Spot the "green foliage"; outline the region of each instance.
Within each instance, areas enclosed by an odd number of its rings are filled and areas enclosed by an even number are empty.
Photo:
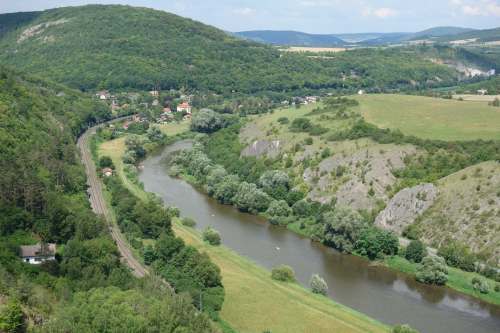
[[[19,302],[13,299],[8,302],[1,310],[0,315],[0,332],[13,333],[23,332],[25,323],[24,322],[24,314],[22,310],[21,306]]]
[[[289,119],[286,117],[281,117],[277,120],[280,124],[284,125],[289,123]]]
[[[290,266],[284,265],[279,265],[281,266],[274,267],[271,272],[271,275],[272,279],[279,281],[286,282],[294,282],[295,280],[295,275],[294,271]]]
[[[318,236],[325,244],[343,252],[350,253],[354,251],[354,246],[360,235],[365,227],[365,223],[360,215],[356,212],[346,208],[339,208],[331,212],[326,213],[323,217],[324,224],[320,233]]]
[[[354,248],[356,252],[372,260],[383,257],[385,255],[394,255],[398,253],[399,241],[397,236],[392,232],[372,227],[366,227],[360,234],[355,243]]]
[[[392,333],[419,333],[418,331],[412,328],[408,325],[406,324],[402,324],[404,325],[397,325],[392,329]]]
[[[254,183],[241,182],[239,186],[236,194],[234,198],[234,203],[241,211],[253,213],[263,212],[267,210],[270,203],[270,199],[268,195],[257,187]]]
[[[474,290],[478,291],[483,294],[488,294],[490,291],[490,287],[487,281],[483,279],[475,277],[473,277],[471,282]]]
[[[208,227],[202,232],[203,240],[209,243],[210,245],[217,246],[221,244],[221,238],[220,233],[216,230],[210,227]]]
[[[327,284],[324,279],[319,276],[318,274],[313,274],[310,280],[310,286],[313,293],[317,294],[326,295],[328,291],[328,287]]]
[[[445,261],[442,257],[430,256],[426,256],[422,261],[421,265],[417,269],[416,277],[417,281],[428,284],[444,285],[448,278],[447,276],[448,272]]]
[[[182,225],[193,228],[194,227],[196,226],[196,221],[194,219],[187,217],[183,217],[181,220]]]
[[[467,246],[454,241],[452,241],[440,247],[438,251],[438,255],[444,258],[449,266],[455,267],[471,272],[475,270],[475,263],[477,259]]]
[[[226,126],[227,125],[227,121],[223,115],[217,113],[210,109],[203,109],[194,113],[192,119],[191,126],[191,130],[198,132],[205,133],[212,133]]]
[[[327,132],[327,129],[324,128],[319,125],[312,123],[310,119],[301,117],[297,118],[295,118],[292,122],[290,126],[290,131],[295,132],[306,132],[312,135],[317,136],[323,134]]]
[[[417,263],[420,263],[425,256],[427,256],[427,250],[425,246],[421,241],[417,240],[412,240],[406,248],[405,253],[405,258],[410,261]]]
[[[54,319],[44,325],[45,331],[58,332],[104,332],[108,331],[135,332],[170,332],[174,333],[181,332],[215,332],[206,314],[200,314],[192,307],[190,298],[184,295],[172,296],[159,285],[151,286],[151,291],[123,290],[112,287],[94,289],[90,291],[76,294],[74,298],[67,304],[58,308]]]
[[[102,168],[110,168],[114,169],[115,167],[112,160],[109,156],[102,156],[99,160],[99,167]]]
[[[266,212],[267,215],[271,217],[286,217],[290,215],[292,211],[290,207],[288,205],[286,201],[282,200],[275,200],[270,203],[269,207]]]

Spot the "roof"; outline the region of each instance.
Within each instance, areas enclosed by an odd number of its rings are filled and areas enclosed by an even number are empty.
[[[186,108],[190,107],[189,103],[185,102],[182,103],[178,105],[178,106],[182,108]]]
[[[42,250],[41,243],[34,245],[20,246],[21,252],[21,256],[24,257],[46,256],[51,256],[55,255],[56,251],[56,244],[52,243],[45,244],[45,247],[43,251]]]

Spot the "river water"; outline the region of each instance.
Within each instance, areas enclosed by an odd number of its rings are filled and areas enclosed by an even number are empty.
[[[240,212],[233,207],[220,204],[186,182],[168,175],[165,160],[175,151],[189,147],[192,144],[188,141],[181,141],[167,147],[160,153],[147,159],[139,177],[148,192],[153,192],[163,199],[166,204],[178,207],[182,215],[196,219],[198,230],[211,225],[220,232],[224,245],[234,250],[238,253],[269,269],[280,264],[286,264],[294,268],[298,281],[306,287],[312,273],[317,273],[325,279],[329,287],[329,296],[336,301],[359,311],[388,324],[408,323],[422,333],[487,333],[500,332],[500,307],[490,305],[444,287],[427,286],[416,282],[413,278],[380,266],[375,266],[365,259],[340,253],[280,227],[274,227],[261,218]]]

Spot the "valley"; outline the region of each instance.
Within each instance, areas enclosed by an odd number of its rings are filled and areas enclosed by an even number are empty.
[[[144,7],[99,4],[0,14],[0,333],[47,332],[194,332],[198,333],[371,332],[404,333],[495,332],[500,325],[500,55],[498,28],[489,28],[490,14],[480,11],[483,24],[432,27],[432,17],[419,18],[429,29],[410,19],[397,30],[387,28],[410,12],[388,8],[366,8],[351,19],[353,32],[334,34],[303,33],[295,30],[252,30],[219,28],[182,16],[188,13],[178,8],[173,13]],[[223,8],[210,1],[199,8],[220,8],[196,14],[193,7],[189,11],[191,17],[232,16],[236,25],[256,19],[270,21],[261,8]],[[287,22],[274,19],[271,26],[306,27],[299,17],[310,17],[312,2],[286,5],[304,7]],[[325,6],[313,16],[319,30],[324,12],[335,14],[338,6]],[[370,22],[388,32],[355,33]]]

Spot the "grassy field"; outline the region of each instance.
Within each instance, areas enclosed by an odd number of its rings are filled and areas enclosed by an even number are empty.
[[[460,101],[417,96],[395,95],[379,94],[381,95],[364,95],[355,97],[360,103],[358,109],[367,121],[384,128],[398,129],[406,134],[429,139],[454,140],[495,139],[500,139],[500,108],[488,106],[486,102]]]
[[[174,223],[174,232],[187,243],[197,247],[200,251],[207,252],[217,265],[221,268],[226,297],[220,317],[240,333],[261,332],[267,329],[274,333],[289,332],[390,332],[388,327],[362,314],[342,305],[338,304],[326,297],[315,295],[297,284],[276,282],[270,278],[270,272],[225,247],[213,247],[206,244],[201,240],[199,233],[192,229],[183,226],[179,223]],[[98,156],[109,155],[115,164],[117,174],[130,191],[142,199],[147,199],[147,193],[125,175],[121,158],[125,150],[125,138],[120,138],[100,144]]]
[[[332,301],[326,297],[313,294],[296,283],[283,283],[272,280],[269,272],[224,246],[214,247],[203,242],[198,232],[175,222],[174,227],[175,233],[188,243],[208,254],[221,269],[226,293],[226,297],[221,314],[221,317],[240,333],[261,332],[269,329],[272,333],[287,332],[389,332],[387,327],[353,310]]]

